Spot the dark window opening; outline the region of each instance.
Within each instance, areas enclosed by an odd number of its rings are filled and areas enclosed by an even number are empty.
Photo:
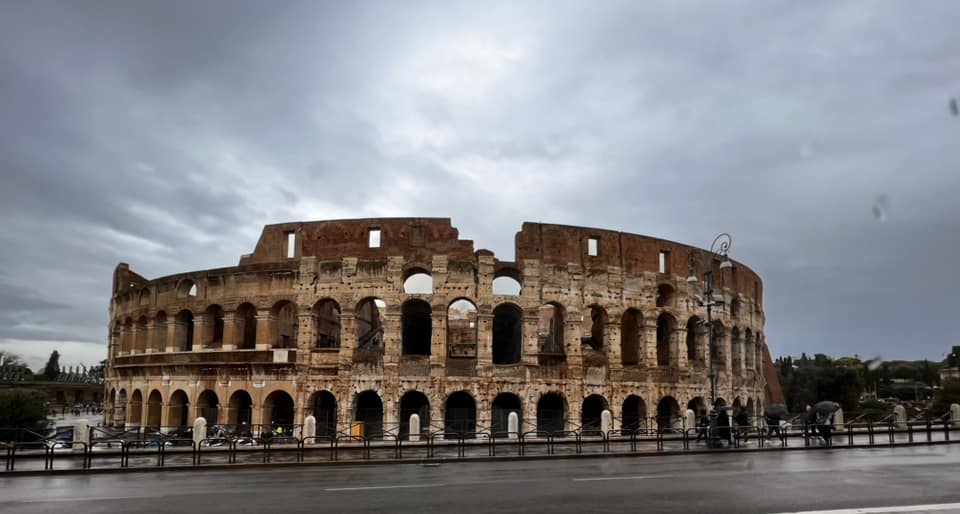
[[[429,436],[430,416],[430,411],[429,400],[423,393],[416,391],[409,391],[401,397],[400,404],[400,438],[403,440],[408,440],[410,435],[410,418],[412,414],[417,414],[420,420],[420,430],[419,435],[424,436]]]
[[[546,437],[551,434],[559,435],[564,431],[565,409],[564,403],[562,397],[555,393],[548,393],[541,397],[537,404],[537,429],[538,437]]]
[[[355,415],[354,419],[358,424],[353,432],[354,435],[368,439],[381,439],[383,435],[383,405],[379,396],[376,392],[367,390],[359,394],[356,401]]]
[[[237,309],[236,316],[240,323],[239,332],[243,335],[239,345],[240,349],[255,349],[257,341],[257,329],[256,310],[251,304],[243,304]]]
[[[450,303],[447,314],[447,335],[448,357],[476,358],[477,349],[477,334],[478,312],[474,304],[467,300],[462,299]]]
[[[229,400],[228,405],[227,422],[231,425],[237,426],[238,433],[242,435],[244,430],[239,427],[243,425],[248,425],[252,422],[252,413],[253,403],[249,394],[245,391],[240,390],[232,394]],[[245,430],[250,431],[249,426]]]
[[[509,413],[516,412],[518,419],[518,431],[523,432],[522,419],[522,406],[519,397],[511,393],[501,393],[496,396],[492,405],[492,417],[491,421],[493,434],[497,437],[505,437],[508,435],[509,423]]]
[[[341,327],[339,306],[332,300],[327,299],[319,301],[314,308],[314,317],[316,340],[314,345],[318,348],[340,348],[340,333]]]
[[[215,392],[207,390],[200,394],[197,400],[197,415],[204,418],[207,422],[208,427],[219,424],[219,401]]]
[[[646,428],[646,409],[644,401],[639,396],[631,395],[625,399],[622,409],[622,429],[630,431],[634,431],[642,428]]]
[[[264,401],[263,410],[263,424],[269,423],[271,431],[276,431],[277,428],[282,428],[284,434],[292,434],[295,417],[295,411],[294,402],[291,396],[287,393],[283,391],[274,391],[268,395]]]
[[[657,321],[657,366],[668,366],[672,364],[672,357],[671,338],[673,330],[673,319],[666,315],[661,315]]]
[[[465,392],[461,391],[452,394],[448,397],[445,407],[445,435],[447,439],[452,436],[466,438],[476,438],[476,409],[475,402],[472,396]]]
[[[680,418],[681,414],[679,404],[676,399],[670,396],[666,396],[658,402],[657,409],[657,422],[659,431],[665,430],[680,426],[681,422]]]
[[[373,298],[368,298],[361,301],[357,308],[355,324],[359,348],[368,350],[377,349],[382,351],[383,345],[383,324],[381,309],[385,308],[386,304],[382,300]]]
[[[522,310],[514,304],[501,304],[493,310],[493,336],[492,347],[494,364],[511,364],[520,362],[522,347]]]
[[[323,438],[329,438],[334,437],[337,433],[337,403],[335,397],[329,391],[319,391],[313,395],[312,408],[312,413],[316,421],[316,437]],[[308,437],[311,434],[303,434]]]
[[[622,315],[621,328],[621,357],[623,365],[636,365],[640,363],[642,359],[641,355],[642,347],[641,343],[642,325],[642,317],[639,311],[635,309],[629,309]]]
[[[538,346],[541,354],[554,355],[561,355],[565,353],[564,336],[564,319],[563,310],[560,306],[553,304],[547,304],[540,307],[539,313],[538,332]]]
[[[430,355],[432,331],[432,311],[430,306],[427,302],[420,300],[411,300],[403,304],[401,321],[402,329],[402,355]]]
[[[606,399],[599,395],[590,395],[582,402],[581,419],[581,434],[587,436],[598,436],[602,435],[601,426],[602,412],[608,408]]]

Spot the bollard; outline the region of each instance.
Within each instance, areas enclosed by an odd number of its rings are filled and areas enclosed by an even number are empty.
[[[87,446],[88,448],[90,441],[89,421],[85,419],[77,419],[73,425],[73,442],[83,444],[76,444],[72,446],[73,451],[84,451]]]
[[[950,416],[951,426],[954,428],[960,428],[960,404],[951,404],[950,409]]]
[[[894,410],[895,420],[898,430],[905,430],[907,427],[907,422],[906,411],[903,405],[895,405]]]
[[[690,429],[696,427],[696,416],[692,409],[687,409],[684,414],[683,421],[683,430]]]
[[[316,436],[316,419],[313,415],[309,415],[305,417],[303,425],[300,429],[300,434],[296,436],[300,439],[311,438]],[[317,442],[314,439],[313,442]]]
[[[512,410],[508,415],[508,438],[513,439],[517,439],[519,430],[519,417],[517,413]]]
[[[601,431],[604,438],[612,429],[612,414],[610,410],[604,409],[601,414]]]
[[[418,414],[414,413],[410,415],[409,422],[409,440],[415,442],[420,441],[421,435],[421,427],[420,418]]]
[[[193,427],[193,441],[198,449],[201,443],[207,436],[207,422],[205,418],[201,417],[197,417],[194,422]]]

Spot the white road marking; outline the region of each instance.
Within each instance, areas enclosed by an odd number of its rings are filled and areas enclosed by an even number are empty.
[[[935,504],[879,507],[870,507],[846,509],[807,511],[802,511],[787,513],[778,513],[781,514],[871,514],[892,513],[915,512],[945,511],[952,510],[960,511],[960,503],[950,503],[948,504]]]
[[[397,485],[373,486],[346,487],[336,488],[328,488],[323,490],[330,492],[341,491],[356,491],[367,490],[390,489],[419,488],[440,487],[447,484],[435,483],[433,484],[419,484]]]
[[[575,478],[571,479],[576,482],[597,481],[624,480],[634,480],[651,479],[668,477],[671,475],[652,475],[648,476],[609,476],[597,477]]]

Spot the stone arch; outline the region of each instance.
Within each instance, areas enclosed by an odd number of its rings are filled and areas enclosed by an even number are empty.
[[[581,431],[582,435],[590,435],[595,436],[602,435],[601,428],[602,411],[610,409],[607,401],[602,395],[594,394],[586,397],[583,401],[581,412]]]
[[[549,392],[541,395],[537,403],[537,429],[538,437],[545,437],[552,434],[557,435],[565,430],[566,402],[561,394],[554,392]]]
[[[220,420],[219,412],[220,410],[220,404],[218,396],[213,390],[208,389],[203,391],[198,395],[196,409],[198,417],[203,417],[207,422],[208,426],[219,424]]]
[[[673,353],[673,334],[676,323],[675,319],[670,313],[662,312],[657,319],[656,337],[657,345],[657,366],[670,366],[674,364],[675,360]]]
[[[672,285],[665,283],[660,283],[657,287],[655,298],[655,305],[659,308],[671,307],[675,306],[676,289]]]
[[[476,305],[467,298],[458,298],[450,303],[447,310],[447,355],[450,357],[475,358],[477,354],[477,341],[478,311]]]
[[[593,351],[601,352],[604,350],[605,342],[605,327],[607,320],[607,315],[606,310],[601,306],[592,304],[589,308],[589,317],[584,317],[583,334],[581,337],[581,343],[585,346],[589,345]]]
[[[293,302],[286,300],[282,300],[275,303],[271,310],[272,324],[272,336],[274,348],[296,348],[299,323],[298,318],[297,307]]]
[[[642,315],[640,311],[634,308],[628,308],[623,314],[621,318],[621,357],[623,365],[639,365],[642,361]]]
[[[507,266],[500,265],[495,269],[494,278],[492,282],[492,292],[494,295],[509,296],[520,296],[522,293],[522,286],[523,280],[522,271],[514,266],[507,265]]]
[[[341,310],[339,305],[335,300],[328,298],[324,298],[315,303],[313,307],[314,317],[314,329],[315,337],[314,346],[317,348],[339,348],[341,343],[341,322],[340,318]]]
[[[238,306],[235,315],[235,323],[239,349],[255,349],[257,342],[257,310],[251,303],[244,303]]]
[[[179,281],[176,289],[178,298],[193,298],[197,297],[198,291],[197,285],[192,279],[184,278]]]
[[[507,435],[508,429],[508,420],[510,412],[516,412],[518,419],[518,430],[523,432],[523,412],[521,399],[516,394],[508,392],[502,392],[495,397],[492,403],[491,429],[495,437],[503,437]]]
[[[401,355],[430,355],[431,351],[432,331],[432,308],[426,301],[418,299],[412,299],[403,303],[401,307],[401,325],[402,329],[401,342]]]
[[[167,316],[165,312],[161,310],[154,317],[153,339],[152,344],[153,351],[157,353],[166,351],[167,334],[168,334]]]
[[[383,346],[384,329],[383,324],[384,319],[383,314],[387,304],[381,299],[373,297],[367,297],[358,302],[355,312],[355,326],[358,345],[358,349],[378,349],[382,352]]]
[[[308,403],[310,412],[314,417],[316,421],[316,437],[334,437],[337,433],[337,402],[335,397],[330,391],[324,390],[320,390],[313,393],[310,398]],[[307,436],[310,434],[303,434]]]
[[[477,429],[476,403],[472,395],[466,391],[458,391],[449,395],[445,401],[444,418],[444,431],[445,435],[454,435],[465,438],[475,438]]]
[[[697,396],[689,400],[687,404],[687,409],[692,411],[698,416],[705,415],[707,408],[707,403],[705,399],[701,396]]]
[[[379,439],[383,437],[383,404],[382,400],[377,392],[372,390],[365,390],[356,395],[354,403],[354,421],[360,424],[363,437],[369,439]]]
[[[209,306],[204,313],[204,346],[208,348],[222,348],[224,332],[224,309],[219,305],[215,304]]]
[[[147,402],[147,407],[146,428],[151,431],[159,431],[162,421],[162,405],[163,407],[162,395],[160,391],[154,388],[149,394]]]
[[[291,432],[295,423],[295,404],[293,398],[287,391],[277,389],[273,391],[264,399],[262,409],[262,419],[264,424],[269,424],[273,428],[282,427],[284,432]]]
[[[538,331],[538,347],[540,355],[551,356],[560,356],[565,355],[565,344],[564,333],[565,311],[564,307],[558,302],[547,302],[539,308]]]
[[[140,425],[142,417],[142,408],[143,398],[142,393],[139,389],[135,389],[130,398],[129,406],[127,410],[127,417],[126,422],[130,425]]]
[[[412,414],[417,414],[420,419],[420,435],[428,435],[431,421],[430,416],[430,401],[424,393],[414,390],[409,390],[400,398],[399,407],[400,429],[400,437],[405,440],[410,438],[410,418]]]
[[[227,420],[229,424],[234,426],[252,423],[253,403],[251,396],[247,391],[241,389],[232,393],[228,401],[227,414]]]
[[[192,312],[188,309],[183,309],[176,315],[175,340],[175,347],[177,351],[186,352],[193,350],[194,328],[194,317]]]
[[[647,415],[645,402],[640,396],[634,395],[629,395],[623,402],[621,414],[621,425],[624,430],[634,431],[646,427],[646,421]]]
[[[187,393],[180,389],[178,389],[171,394],[168,403],[168,422],[171,426],[178,427],[186,427],[191,425],[188,408],[189,402]]]
[[[493,310],[493,330],[492,351],[494,364],[512,364],[520,362],[522,354],[522,336],[523,312],[520,307],[512,303],[502,303]]]
[[[658,402],[657,409],[657,419],[658,429],[662,431],[670,428],[674,428],[680,426],[682,413],[678,402],[674,397],[669,395],[664,397]]]
[[[432,276],[428,270],[421,268],[414,267],[407,270],[404,277],[403,288],[405,294],[418,295],[426,295],[433,294],[433,280]]]
[[[701,319],[697,316],[691,316],[688,320],[686,326],[686,350],[688,362],[695,365],[703,365],[705,361],[702,351],[702,346],[705,328]]]

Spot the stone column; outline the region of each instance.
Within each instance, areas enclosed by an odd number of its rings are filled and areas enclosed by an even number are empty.
[[[675,327],[670,335],[671,359],[671,366],[676,367],[679,369],[688,369],[688,364],[686,344],[686,328]]]
[[[388,365],[395,368],[398,364],[401,351],[401,342],[402,338],[401,329],[401,316],[399,312],[399,306],[394,307],[388,306],[389,313],[385,314],[383,322],[384,338],[384,352],[383,361],[385,369]]]
[[[179,350],[176,347],[176,331],[178,323],[175,318],[171,318],[168,314],[166,325],[167,332],[166,337],[166,352],[174,352]]]
[[[200,314],[195,316],[193,322],[193,340],[191,344],[191,351],[198,351],[207,349],[209,338],[207,333],[208,327],[212,329],[207,321],[205,313]]]
[[[226,351],[231,351],[237,348],[236,311],[225,311],[223,318],[223,336],[222,349]]]
[[[353,352],[357,345],[357,339],[355,327],[355,315],[353,311],[342,310],[340,316],[340,321],[341,325],[340,332],[340,347],[338,357],[338,361],[340,369],[346,369],[352,365]]]
[[[154,353],[154,339],[155,323],[153,319],[149,319],[146,325],[145,333],[143,337],[144,341],[144,349],[145,353]]]
[[[273,331],[273,319],[269,310],[258,309],[256,315],[257,330],[256,331],[256,350],[268,350],[272,347],[274,343],[272,335]]]
[[[521,362],[527,365],[537,365],[539,352],[537,335],[539,322],[539,305],[535,308],[531,309],[522,309],[522,337]]]
[[[609,370],[621,370],[623,366],[622,361],[621,334],[621,325],[619,321],[610,321],[608,320],[604,327],[604,349],[607,357]]]
[[[127,355],[131,352],[130,343],[131,341],[130,336],[131,338],[130,328],[127,327],[126,324],[121,324],[119,328],[119,333],[120,347],[118,355],[123,356]]]
[[[298,325],[296,347],[299,350],[305,355],[315,346],[316,336],[316,315],[310,306],[298,306]],[[297,363],[302,363],[299,358]]]
[[[491,312],[482,313],[478,312],[477,345],[477,361],[478,373],[481,370],[489,370],[492,365],[492,334],[493,316]]]
[[[447,355],[447,331],[446,320],[447,318],[445,308],[442,312],[432,312],[431,317],[432,329],[431,334],[430,359],[431,375],[443,376]]]
[[[582,367],[582,351],[581,338],[582,323],[579,319],[581,314],[575,311],[567,311],[564,316],[564,349],[566,354],[567,364],[572,376],[577,376],[578,372],[576,370]]]

